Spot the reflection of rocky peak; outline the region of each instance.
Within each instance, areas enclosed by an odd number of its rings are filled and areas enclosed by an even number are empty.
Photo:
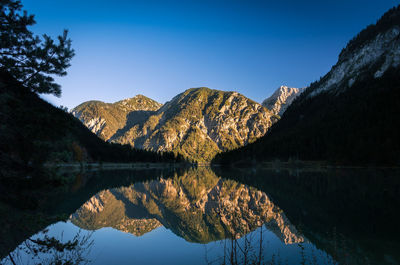
[[[137,236],[140,236],[162,225],[158,220],[144,215],[144,217],[139,210],[137,216],[126,216],[127,209],[126,205],[120,200],[118,200],[110,190],[100,192],[87,201],[78,211],[71,216],[71,218],[75,224],[85,229],[94,230],[104,227],[112,227],[121,231],[133,234]]]
[[[300,88],[293,88],[285,86],[281,86],[268,98],[263,101],[262,105],[271,111],[275,114],[281,116],[290,105],[293,101],[304,89]]]
[[[304,240],[284,214],[269,198],[265,193],[231,180],[218,179],[210,170],[204,168],[187,172],[185,176],[134,184],[134,185],[102,191],[87,202],[72,216],[72,222],[85,229],[97,229],[108,226],[137,235],[150,231],[161,224],[170,229],[176,234],[190,241],[203,243],[226,238],[238,238],[264,224],[284,242],[288,244],[300,242]]]
[[[265,223],[265,227],[272,232],[286,244],[290,244],[299,243],[304,241],[304,237],[298,233],[296,229],[290,222],[284,214],[285,213],[276,213],[276,217],[271,219],[270,218],[270,222]]]
[[[98,213],[104,210],[104,203],[102,199],[101,193],[94,195],[88,202],[86,202],[82,207],[86,210],[94,213]]]
[[[115,228],[121,231],[134,234],[136,236],[141,236],[161,226],[163,225],[158,221],[159,220],[153,218],[151,219],[130,219],[126,218],[122,220],[121,221]]]

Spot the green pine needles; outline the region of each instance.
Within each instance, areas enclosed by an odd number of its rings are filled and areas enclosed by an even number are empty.
[[[22,10],[22,3],[18,0],[0,0],[0,68],[8,72],[24,86],[37,93],[41,93],[52,94],[56,96],[61,96],[61,86],[55,82],[54,76],[64,76],[67,74],[66,70],[70,65],[70,61],[74,55],[74,51],[71,47],[71,41],[68,37],[68,31],[64,30],[63,34],[57,37],[56,41],[49,36],[45,34],[41,37],[33,34],[28,28],[36,23],[34,16]]]

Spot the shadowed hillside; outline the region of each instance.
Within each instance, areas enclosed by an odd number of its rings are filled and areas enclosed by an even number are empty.
[[[214,163],[231,164],[240,161],[244,163],[254,163],[277,159],[286,160],[290,159],[311,160],[326,160],[330,162],[339,164],[400,165],[400,120],[398,116],[400,112],[400,106],[398,102],[400,94],[400,6],[390,10],[374,25],[367,28],[351,41],[340,55],[337,63],[332,70],[317,82],[313,83],[295,100],[282,117],[263,138],[252,144],[228,153],[218,155],[215,159]]]
[[[39,98],[36,94],[23,87],[5,72],[1,70],[0,77],[0,115],[2,122],[0,130],[0,155],[1,169],[0,174],[1,178],[8,178],[33,169],[39,168],[46,162],[88,162],[92,161],[113,162],[172,162],[181,159],[172,153],[157,154],[157,153],[134,149],[128,145],[106,143],[91,132],[78,120],[61,109],[55,107]]]

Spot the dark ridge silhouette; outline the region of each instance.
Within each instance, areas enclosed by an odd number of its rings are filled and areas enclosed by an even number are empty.
[[[44,163],[49,162],[57,163],[68,162],[178,162],[184,161],[181,157],[170,152],[158,153],[133,148],[128,145],[124,145],[104,142],[91,132],[77,119],[63,110],[55,107],[41,99],[33,92],[23,86],[6,72],[2,70],[0,74],[0,113],[2,124],[0,131],[0,160],[2,165],[0,173],[1,178],[10,177],[17,171],[34,169],[42,167]]]
[[[267,134],[253,143],[241,148],[225,153],[217,154],[212,163],[253,165],[261,162],[279,160],[287,161],[291,160],[326,161],[331,164],[350,165],[385,165],[396,166],[400,165],[400,120],[398,116],[400,112],[400,105],[397,101],[400,97],[400,67],[394,63],[382,76],[376,75],[384,66],[394,51],[388,50],[374,61],[359,69],[355,76],[346,76],[335,83],[329,89],[320,91],[321,87],[327,88],[326,82],[334,80],[330,72],[318,81],[311,84],[289,107],[278,122],[272,126]],[[338,63],[332,69],[340,68],[340,63],[356,49],[386,30],[399,26],[400,6],[390,10],[373,26],[368,27],[352,40],[341,54]],[[392,40],[393,49],[397,49],[398,36]],[[358,63],[349,59],[346,63],[353,64]]]

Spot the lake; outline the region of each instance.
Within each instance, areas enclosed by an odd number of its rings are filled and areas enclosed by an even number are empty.
[[[385,169],[289,169],[267,169],[247,168],[237,169],[201,167],[177,170],[110,170],[63,173],[73,180],[70,184],[45,198],[41,205],[43,212],[40,218],[20,213],[21,218],[7,217],[11,220],[3,226],[3,234],[9,238],[1,238],[2,246],[1,264],[259,264],[400,264],[398,213],[400,209],[400,175],[397,170]]]

